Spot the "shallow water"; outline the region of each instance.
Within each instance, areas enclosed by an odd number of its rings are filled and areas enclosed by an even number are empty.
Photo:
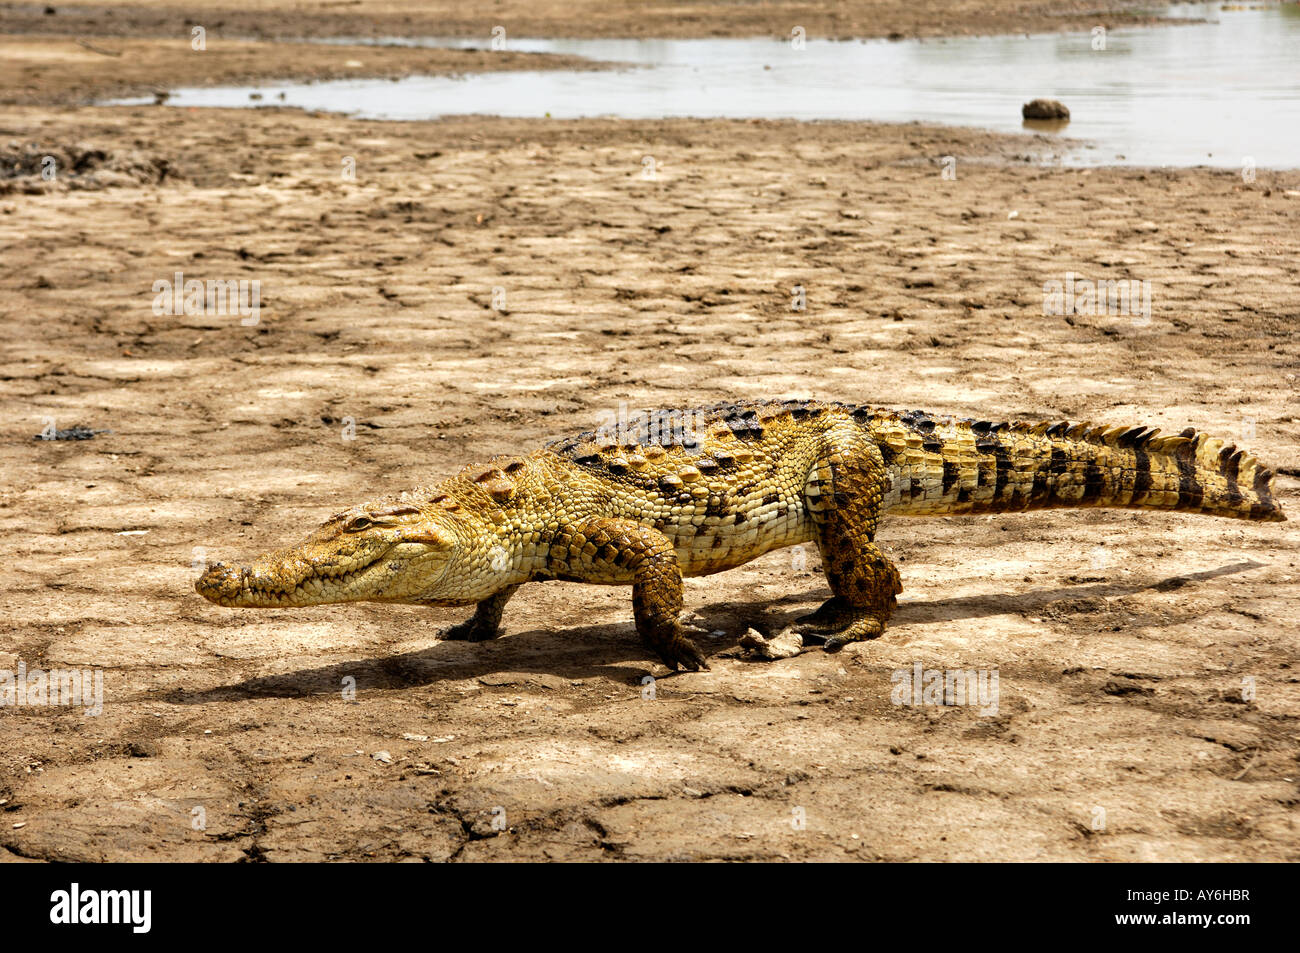
[[[1213,3],[1174,7],[1178,16],[1213,22],[1107,31],[1102,50],[1093,34],[1073,34],[897,41],[807,41],[800,50],[789,40],[747,39],[645,40],[506,40],[509,50],[574,54],[633,65],[610,71],[531,71],[431,77],[175,90],[169,106],[288,105],[379,119],[426,119],[459,114],[567,118],[606,116],[626,118],[788,118],[934,122],[1004,131],[1047,131],[1062,137],[1058,158],[1071,165],[1104,164],[1300,168],[1300,5],[1292,3],[1242,9]],[[1071,121],[1060,129],[1022,122],[1020,104],[1039,96],[1060,99],[1071,109]],[[487,47],[483,40],[388,40],[382,42],[431,47]]]

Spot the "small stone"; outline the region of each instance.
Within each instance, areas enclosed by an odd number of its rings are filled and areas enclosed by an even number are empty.
[[[393,762],[393,758],[390,752],[384,750],[373,753],[371,757],[378,762],[391,765]]]
[[[738,643],[751,657],[764,660],[775,660],[794,657],[800,654],[803,646],[802,635],[788,627],[769,640],[761,634],[750,627]]]

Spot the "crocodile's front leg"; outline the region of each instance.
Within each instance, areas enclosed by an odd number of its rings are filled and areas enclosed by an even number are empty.
[[[709,668],[697,645],[683,633],[679,618],[682,608],[682,578],[672,543],[663,533],[630,520],[602,518],[561,530],[552,542],[549,567],[557,578],[600,584],[632,584],[634,616],[637,631],[645,644],[656,652],[671,669],[678,670],[679,666],[694,671]]]
[[[500,633],[500,623],[505,605],[521,585],[510,585],[477,604],[474,615],[469,619],[450,627],[440,634],[440,638],[447,640],[465,640],[473,642],[487,641],[496,638]]]

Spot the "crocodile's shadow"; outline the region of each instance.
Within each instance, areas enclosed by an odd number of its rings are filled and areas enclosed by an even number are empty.
[[[164,694],[164,700],[176,704],[198,704],[256,698],[337,695],[346,678],[353,678],[358,692],[414,687],[446,679],[474,679],[502,672],[528,673],[574,679],[602,677],[632,685],[661,667],[652,665],[628,622],[556,629],[540,628],[514,633],[487,643],[442,642],[418,651],[346,662],[249,679],[231,685],[198,691],[175,690]],[[1169,591],[1191,584],[1262,567],[1263,563],[1245,561],[1209,570],[1146,582],[1078,584],[1067,587],[903,602],[893,620],[899,626],[1033,612],[1061,598],[1114,597],[1148,591]],[[759,605],[718,602],[697,609],[698,615],[728,634],[703,641],[707,655],[733,649],[747,625],[774,633],[830,593],[823,585]],[[644,669],[621,667],[626,662],[642,662]],[[780,610],[795,603],[799,608]]]

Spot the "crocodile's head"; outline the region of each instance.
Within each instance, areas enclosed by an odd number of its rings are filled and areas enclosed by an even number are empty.
[[[241,568],[212,563],[195,583],[196,590],[210,601],[226,607],[279,608],[362,601],[422,603],[437,603],[441,582],[454,558],[461,533],[455,516],[438,508],[388,503],[360,505],[325,522],[302,546],[264,554],[250,565]]]

